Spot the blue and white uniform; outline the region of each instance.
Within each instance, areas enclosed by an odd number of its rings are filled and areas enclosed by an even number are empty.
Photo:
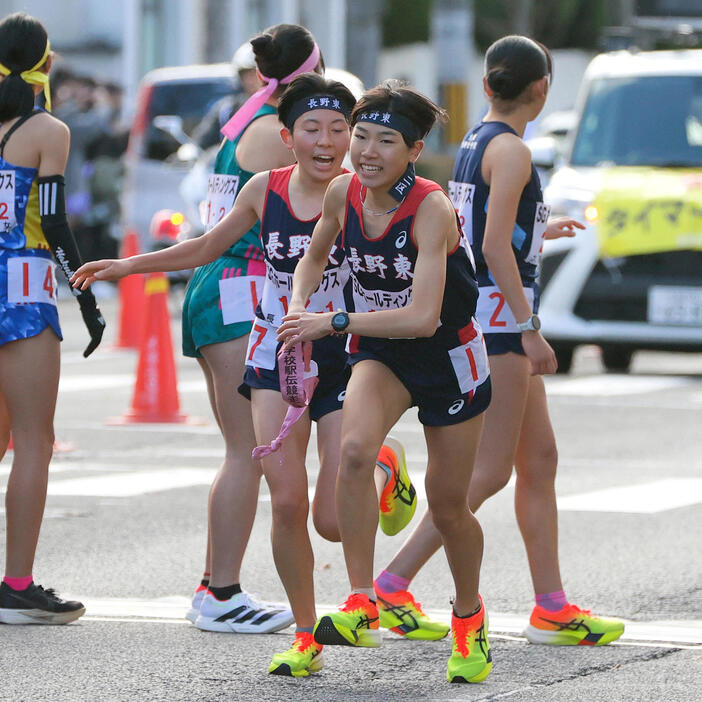
[[[55,262],[42,230],[40,216],[40,195],[37,181],[38,169],[16,165],[4,159],[4,149],[11,135],[28,117],[19,120],[6,133],[0,143],[0,345],[38,335],[49,325],[60,340],[62,338],[57,309]],[[52,198],[51,185],[43,185],[41,197]]]
[[[510,126],[501,122],[482,122],[468,132],[464,138],[457,156],[452,179],[449,183],[449,194],[458,214],[464,233],[473,252],[480,291],[476,316],[484,332],[489,355],[511,352],[522,354],[521,335],[511,310],[489,271],[482,252],[490,193],[490,189],[482,177],[482,160],[486,148],[493,138],[504,133],[517,134]],[[521,194],[512,236],[512,247],[526,297],[535,314],[538,310],[539,294],[537,280],[544,236],[551,208],[544,203],[539,176],[532,163],[531,178]]]
[[[443,299],[439,327],[430,338],[390,339],[351,335],[348,346],[352,364],[367,359],[377,360],[390,368],[411,394],[413,404],[418,406],[420,422],[429,426],[441,426],[459,423],[478,415],[488,407],[491,392],[487,357],[480,327],[474,318],[478,290],[470,255],[460,235],[458,244],[448,255]],[[370,239],[364,232],[362,206],[365,190],[355,174],[349,184],[343,235],[343,246],[351,271],[351,290],[355,312],[364,312],[398,309],[409,305],[412,299],[413,276],[418,252],[412,229],[418,208],[428,194],[441,189],[435,182],[418,177],[381,236]]]
[[[280,390],[277,353],[281,345],[276,341],[277,331],[287,310],[291,295],[294,270],[309,246],[313,230],[322,213],[309,220],[301,220],[295,214],[288,196],[289,181],[296,165],[270,171],[260,230],[266,269],[265,280],[248,346],[244,379],[239,391],[246,396],[250,396],[250,388]],[[349,371],[344,339],[336,335],[314,341],[312,359],[316,363],[319,381],[309,408],[311,419],[315,420],[342,407]],[[307,312],[329,312],[346,308],[344,290],[349,279],[349,268],[339,238],[329,254],[329,259],[319,287],[311,296],[307,308]]]

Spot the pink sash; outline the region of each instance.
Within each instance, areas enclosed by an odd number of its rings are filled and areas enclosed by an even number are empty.
[[[284,400],[290,405],[287,412],[278,435],[270,444],[256,447],[252,453],[252,458],[257,460],[269,455],[279,449],[283,441],[289,434],[296,421],[303,415],[311,400],[318,381],[316,364],[311,360],[313,346],[312,342],[304,342],[289,348],[282,347],[278,354],[278,361],[281,392]]]
[[[248,99],[242,106],[221,129],[221,133],[229,140],[234,140],[251,121],[258,111],[274,93],[279,84],[287,85],[296,77],[301,74],[313,71],[319,63],[320,55],[320,50],[316,42],[311,54],[300,67],[287,76],[279,80],[261,75],[261,78],[266,84]]]

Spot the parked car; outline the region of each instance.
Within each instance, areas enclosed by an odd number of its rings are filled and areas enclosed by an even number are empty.
[[[165,209],[183,212],[184,203],[179,190],[180,183],[191,167],[197,151],[182,158],[177,155],[183,143],[188,141],[192,131],[213,104],[238,88],[229,63],[155,69],[145,76],[139,88],[135,115],[131,129],[125,161],[125,174],[122,198],[122,219],[125,229],[134,229],[139,235],[141,250],[149,250],[153,243],[149,234],[152,217],[157,211]]]
[[[569,215],[587,223],[587,229],[574,238],[544,242],[541,282],[542,292],[540,311],[543,332],[556,351],[561,372],[569,370],[574,350],[580,344],[599,344],[606,369],[623,372],[629,368],[633,352],[642,349],[702,351],[702,50],[665,52],[618,52],[596,56],[586,71],[577,106],[577,123],[572,132],[564,164],[556,169],[545,192],[545,200],[552,205],[552,215]]]

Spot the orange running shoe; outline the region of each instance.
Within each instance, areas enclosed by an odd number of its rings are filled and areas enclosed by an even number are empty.
[[[405,455],[402,444],[392,437],[387,436],[375,462],[388,476],[380,498],[379,511],[379,520],[380,526],[384,533],[391,536],[396,534],[404,528],[411,520],[415,512],[417,504],[416,490],[412,484],[407,469]]]
[[[318,672],[323,666],[322,646],[316,643],[311,632],[298,632],[295,637],[295,641],[290,649],[282,653],[275,654],[269,667],[269,673],[277,675],[296,677],[307,677],[311,673]]]
[[[438,640],[443,638],[448,634],[449,626],[444,623],[431,620],[423,611],[419,602],[417,602],[409,591],[405,590],[390,593],[381,591],[375,583],[379,614],[380,627],[389,629],[395,633],[411,640]]]
[[[492,665],[492,661],[488,636],[488,617],[481,597],[480,599],[481,607],[477,613],[467,618],[460,618],[452,614],[453,646],[447,669],[447,680],[452,683],[477,683],[482,681],[489,675]]]
[[[530,622],[524,633],[529,642],[537,644],[558,645],[579,645],[600,646],[605,645],[619,638],[624,633],[624,624],[621,620],[603,618],[593,615],[590,610],[580,609],[577,605],[569,603],[558,611],[551,611],[537,605],[533,610],[530,618]]]
[[[381,643],[381,633],[379,629],[379,614],[377,605],[365,594],[352,593],[338,611],[322,617],[318,620],[314,630],[315,641],[320,644],[357,646],[358,647],[379,647]]]

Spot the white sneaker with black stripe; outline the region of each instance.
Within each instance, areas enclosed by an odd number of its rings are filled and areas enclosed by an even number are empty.
[[[202,602],[207,591],[207,587],[201,584],[200,583],[193,596],[190,608],[186,614],[186,618],[194,625],[199,615]]]
[[[199,615],[195,621],[195,626],[202,630],[225,633],[272,633],[288,627],[294,622],[294,617],[289,607],[258,601],[246,592],[239,593],[226,600],[218,600],[211,592],[207,590],[200,606]]]

